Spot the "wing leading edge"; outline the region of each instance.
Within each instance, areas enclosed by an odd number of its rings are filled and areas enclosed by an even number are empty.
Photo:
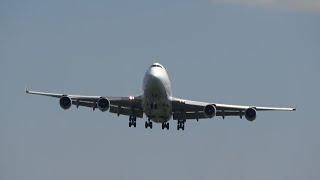
[[[129,116],[133,115],[133,116],[141,118],[143,117],[142,102],[141,96],[135,96],[137,97],[132,96],[122,97],[100,96],[94,96],[72,95],[63,94],[51,93],[34,91],[30,91],[26,88],[26,93],[29,94],[45,96],[49,97],[58,98],[61,100],[63,97],[67,97],[71,99],[71,104],[76,106],[77,108],[80,106],[92,108],[94,110],[98,107],[97,103],[99,99],[103,98],[107,99],[110,103],[109,110],[109,112],[114,113],[118,115],[125,115]]]
[[[257,111],[294,111],[297,109],[293,108],[271,107],[248,106],[240,105],[221,104],[215,103],[211,103],[195,101],[188,100],[177,98],[172,98],[173,114],[173,119],[175,120],[192,119],[203,119],[210,118],[204,111],[205,107],[209,105],[214,106],[215,110],[216,110],[215,115],[216,116],[226,117],[227,116],[237,116],[241,117],[246,116],[246,111],[249,109],[254,109],[254,114],[256,110]]]

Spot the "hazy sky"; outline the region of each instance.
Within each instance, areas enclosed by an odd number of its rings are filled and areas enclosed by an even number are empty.
[[[320,12],[320,1],[318,0],[211,0],[213,4],[214,3],[227,3],[239,4],[249,6],[255,6],[267,8],[278,8],[284,10],[296,11],[305,12]]]
[[[58,0],[54,1],[34,0],[30,1],[2,0],[0,4],[0,171],[0,180],[36,180],[139,179],[207,179],[280,180],[284,179],[299,180],[303,179],[316,180],[320,178],[320,122],[318,117],[320,96],[320,21],[319,1],[276,1],[246,0],[236,2],[232,0],[115,1],[84,1]],[[293,105],[299,109],[295,112],[260,112],[255,122],[251,123],[238,117],[218,118],[196,122],[186,122],[186,131],[176,131],[176,122],[170,122],[171,130],[163,131],[157,123],[152,130],[143,128],[145,119],[138,119],[136,128],[128,128],[128,118],[85,108],[72,108],[68,111],[61,110],[57,99],[26,95],[23,90],[27,86],[33,90],[90,95],[108,95],[112,96],[137,95],[141,93],[142,79],[147,67],[157,60],[168,69],[172,82],[174,96],[212,102],[272,106],[284,106]],[[273,5],[267,6],[259,2],[268,2]]]

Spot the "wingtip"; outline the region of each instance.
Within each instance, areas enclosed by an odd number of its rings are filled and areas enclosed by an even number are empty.
[[[291,110],[296,111],[296,108],[294,108]]]
[[[29,93],[29,91],[27,87],[25,89],[25,93]]]

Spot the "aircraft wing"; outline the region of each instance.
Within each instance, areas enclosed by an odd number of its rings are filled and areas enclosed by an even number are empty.
[[[142,104],[142,100],[141,96],[139,96],[133,97],[135,96],[120,97],[98,96],[93,96],[73,95],[59,94],[53,93],[30,91],[26,89],[26,93],[29,94],[39,95],[57,98],[61,99],[62,97],[66,97],[70,98],[71,102],[71,104],[76,106],[77,108],[80,106],[92,108],[94,111],[97,107],[98,109],[97,103],[100,98],[104,98],[108,100],[110,103],[109,108],[109,112],[114,113],[118,115],[126,115],[128,116],[133,115],[137,117],[142,118],[143,116]]]
[[[248,106],[244,105],[233,105],[227,104],[211,103],[195,101],[188,100],[177,98],[172,98],[173,119],[175,120],[192,119],[203,119],[210,118],[204,111],[205,107],[208,105],[214,106],[216,110],[215,116],[220,116],[224,118],[224,117],[229,116],[238,116],[242,118],[242,116],[245,116],[246,110],[250,109],[254,109],[256,111],[293,111],[297,110],[294,108],[290,108],[270,107]]]

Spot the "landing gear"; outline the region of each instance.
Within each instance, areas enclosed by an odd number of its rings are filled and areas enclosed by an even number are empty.
[[[150,120],[149,118],[148,121],[145,122],[145,128],[151,127],[150,128],[151,130],[153,126],[151,121]]]
[[[129,116],[129,127],[134,126],[132,127],[136,127],[136,117],[134,116]]]
[[[145,124],[145,128],[151,127],[149,128],[152,129],[153,125],[154,124],[150,121],[146,121]]]
[[[184,130],[185,126],[185,120],[178,120],[177,126],[177,130],[181,130],[180,129]]]
[[[169,130],[169,123],[162,123],[162,129],[166,129]]]

